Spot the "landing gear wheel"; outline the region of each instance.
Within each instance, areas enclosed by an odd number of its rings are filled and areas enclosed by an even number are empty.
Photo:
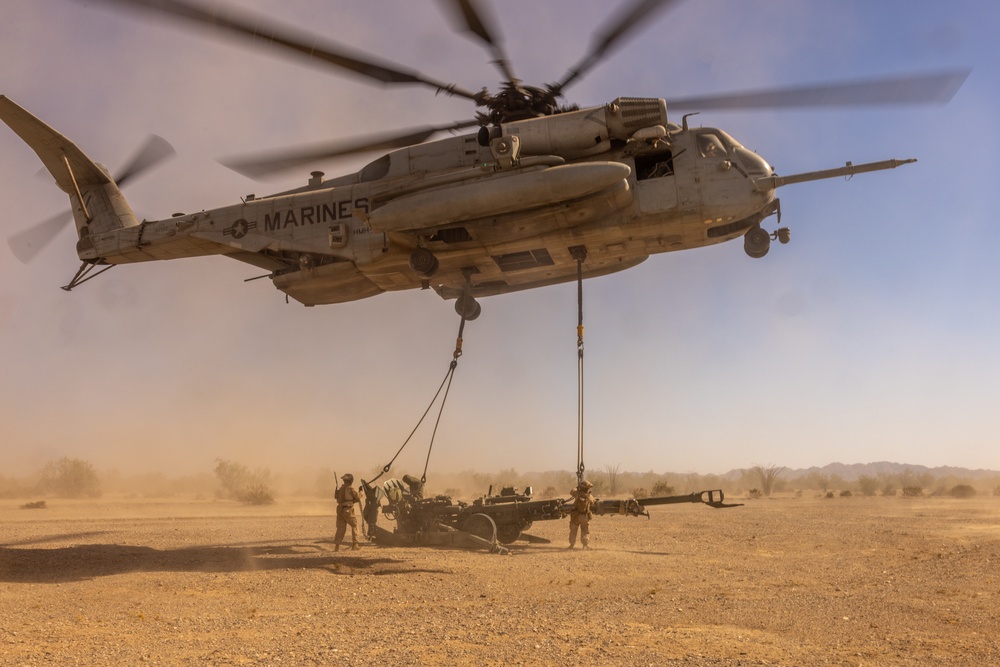
[[[481,513],[473,515],[466,520],[461,527],[462,530],[492,543],[496,541],[497,537],[497,527],[494,521],[490,516]]]
[[[763,258],[768,252],[771,240],[770,234],[759,226],[755,226],[746,233],[744,239],[744,247],[746,254],[753,258]]]
[[[429,278],[433,276],[439,267],[439,261],[432,252],[425,248],[418,248],[411,253],[408,262],[410,268],[425,278]]]
[[[501,544],[507,545],[516,541],[521,536],[521,529],[514,525],[506,524],[497,528],[497,538]]]
[[[472,297],[466,294],[462,294],[456,301],[455,307],[456,313],[463,317],[468,321],[472,321],[478,318],[481,313],[481,305]]]

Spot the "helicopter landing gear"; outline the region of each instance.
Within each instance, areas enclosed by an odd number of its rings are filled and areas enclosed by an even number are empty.
[[[769,233],[759,226],[755,226],[748,231],[744,237],[744,249],[747,255],[753,258],[762,258],[768,253],[771,241],[771,237]]]
[[[777,240],[782,244],[787,244],[790,240],[790,229],[786,227],[779,228],[774,232],[769,234],[761,226],[756,226],[748,231],[744,237],[744,249],[748,256],[755,258],[762,258],[767,254],[772,240]]]
[[[468,321],[472,321],[476,319],[480,316],[482,310],[481,305],[477,302],[475,298],[466,293],[464,293],[456,299],[455,309],[458,314]]]
[[[431,251],[425,248],[417,248],[410,255],[408,262],[410,268],[425,278],[430,278],[435,274],[439,266],[439,261]]]

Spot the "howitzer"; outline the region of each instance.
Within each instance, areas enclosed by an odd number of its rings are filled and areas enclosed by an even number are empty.
[[[388,503],[382,507],[382,513],[397,523],[394,531],[378,528],[377,541],[390,545],[415,544],[466,546],[477,546],[505,553],[501,544],[510,544],[519,539],[548,541],[523,534],[535,521],[560,520],[570,515],[573,503],[563,498],[532,500],[530,486],[520,494],[512,487],[504,488],[499,495],[488,495],[477,499],[470,504],[441,495],[425,499],[411,494],[399,480],[389,480],[382,485]],[[736,507],[741,504],[725,504],[722,490],[709,490],[684,495],[646,498],[598,501],[594,508],[595,515],[612,514],[649,517],[647,506],[664,504],[701,503],[716,508]]]

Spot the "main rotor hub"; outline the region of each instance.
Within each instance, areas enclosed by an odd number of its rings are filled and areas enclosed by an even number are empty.
[[[478,106],[488,108],[488,113],[481,112],[477,115],[480,121],[497,126],[503,123],[553,115],[568,110],[557,105],[557,99],[560,95],[550,87],[543,88],[522,85],[520,81],[506,81],[498,93],[491,96],[485,88],[477,95],[475,101]]]

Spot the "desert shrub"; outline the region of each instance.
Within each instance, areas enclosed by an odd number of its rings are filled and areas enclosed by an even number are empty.
[[[666,480],[657,480],[652,487],[651,494],[654,496],[667,496],[674,495],[675,491],[674,487],[668,484]]]
[[[255,482],[240,491],[236,499],[246,504],[255,505],[260,505],[273,504],[275,501],[272,490],[263,482]]]
[[[970,498],[977,495],[976,490],[971,486],[967,484],[960,484],[950,488],[949,495],[955,498]]]
[[[19,509],[46,509],[47,507],[46,501],[42,500],[40,501],[29,502],[21,505]]]
[[[858,481],[859,489],[862,494],[866,496],[874,496],[878,490],[879,481],[874,477],[866,475],[862,475]]]
[[[554,486],[548,486],[539,496],[540,499],[549,499],[556,498],[558,494]]]
[[[759,499],[763,497],[763,493],[757,488],[751,488],[747,493],[748,498],[755,499]]]
[[[912,485],[902,487],[902,493],[904,497],[918,497],[923,495],[923,488],[920,486]]]
[[[783,467],[774,465],[764,466],[757,464],[752,467],[751,470],[755,478],[759,481],[761,490],[764,495],[769,497],[775,488],[778,477],[784,469]]]
[[[882,489],[882,495],[888,497],[896,495],[896,489],[895,485],[891,482],[886,482]]]
[[[217,459],[215,473],[222,487],[221,496],[228,499],[233,499],[248,504],[259,505],[275,503],[273,492],[270,486],[271,473],[267,468],[251,471],[245,466],[238,463]]]
[[[82,460],[63,457],[57,461],[48,463],[43,470],[38,486],[38,490],[43,493],[48,493],[65,498],[81,498],[86,497],[95,498],[101,496],[101,485],[96,471],[90,463]]]
[[[828,499],[830,499],[834,498],[834,492],[832,491],[827,491],[826,495],[824,496]]]
[[[839,493],[840,497],[852,497],[852,492],[849,490],[844,489]]]
[[[632,490],[632,497],[637,499],[641,498],[645,498],[649,497],[649,492],[644,488],[640,487]]]

